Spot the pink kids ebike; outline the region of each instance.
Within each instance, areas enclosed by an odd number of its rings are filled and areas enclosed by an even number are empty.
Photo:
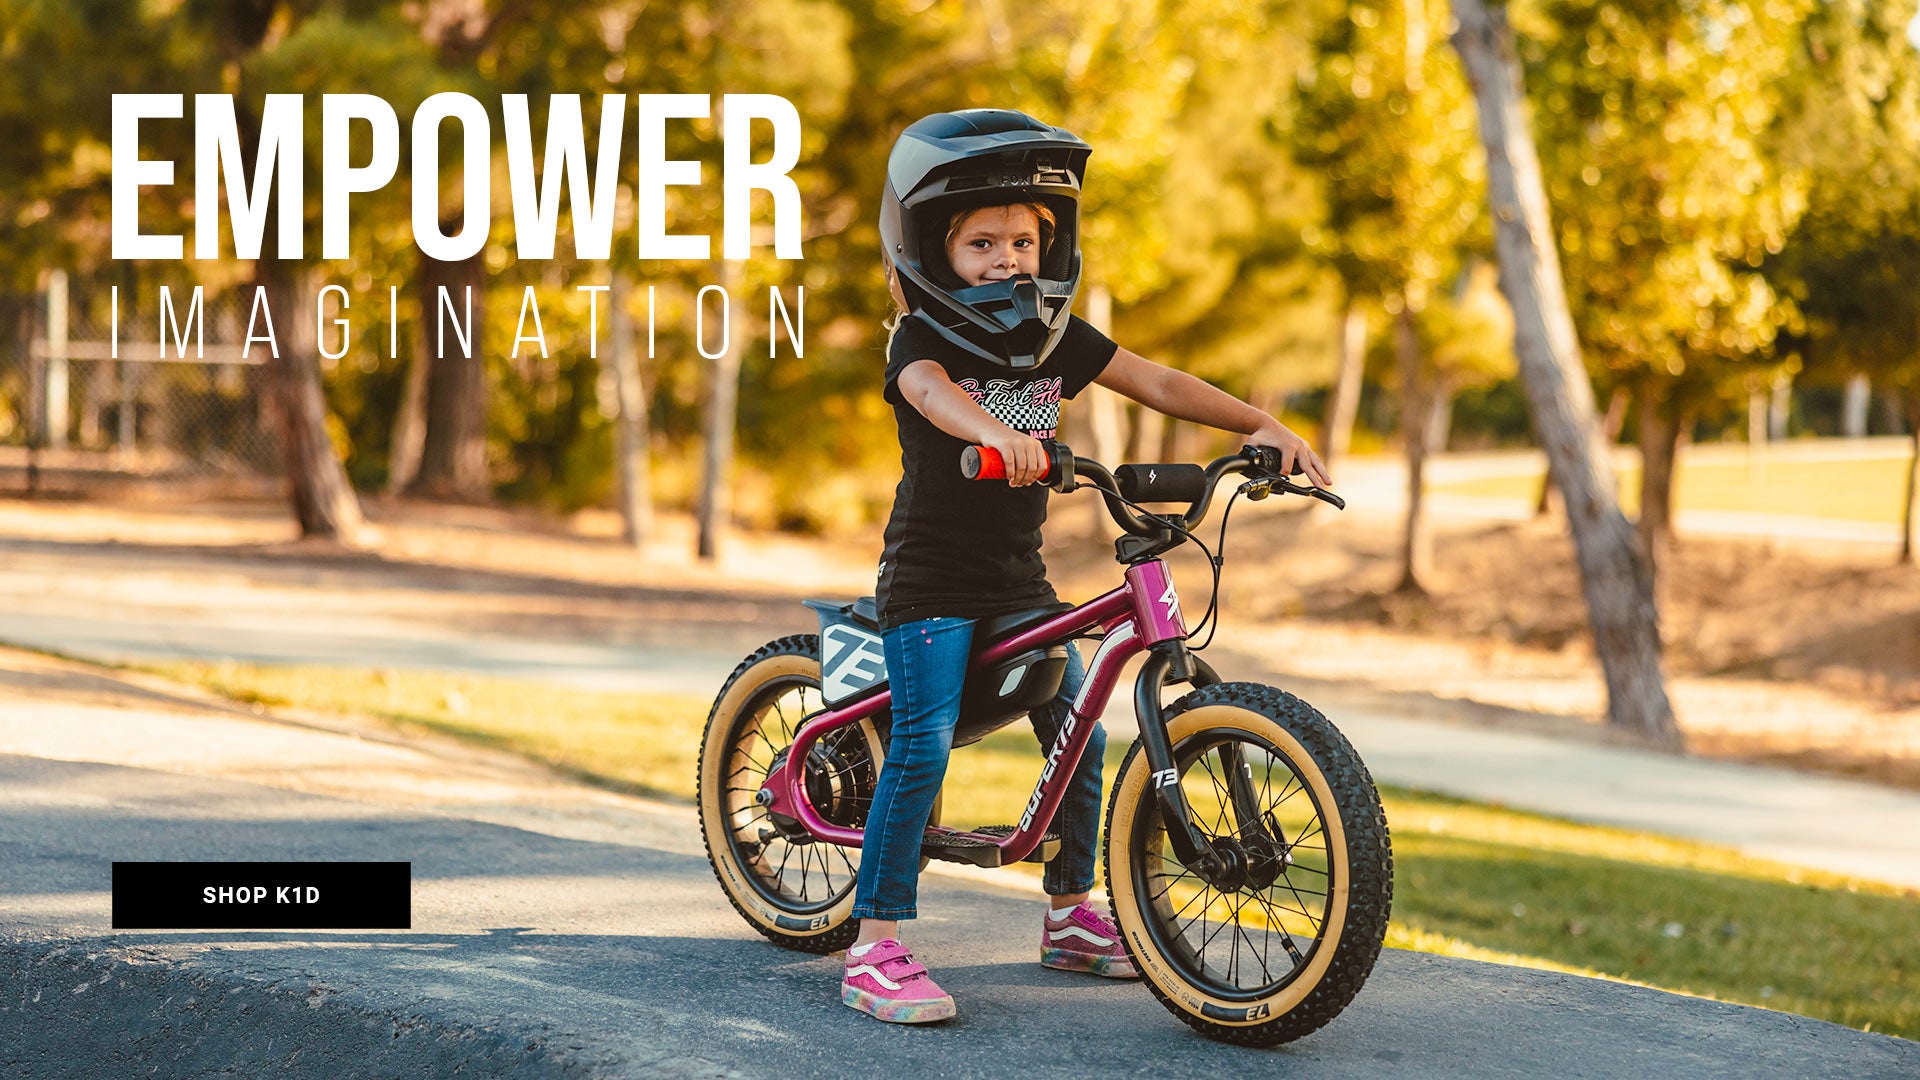
[[[1140,733],[1113,779],[1103,846],[1107,891],[1129,955],[1161,1003],[1193,1029],[1228,1042],[1265,1047],[1298,1038],[1326,1024],[1354,998],[1381,952],[1392,897],[1392,855],[1387,825],[1371,776],[1345,737],[1309,704],[1275,687],[1221,680],[1193,651],[1164,553],[1194,535],[1222,478],[1244,475],[1237,492],[1257,501],[1278,490],[1344,506],[1337,496],[1278,476],[1279,452],[1253,446],[1209,464],[1102,466],[1051,442],[1047,483],[1059,492],[1095,487],[1124,533],[1115,543],[1125,582],[1088,603],[980,620],[953,746],[969,745],[1054,697],[1063,675],[1068,641],[1099,634],[1085,680],[1016,825],[927,829],[923,857],[990,867],[1052,858],[1060,841],[1047,830],[1093,727],[1130,657],[1146,652],[1134,689]],[[872,598],[846,604],[807,601],[819,613],[820,633],[779,638],[749,655],[727,679],[708,718],[699,765],[698,804],[708,858],[731,903],[754,928],[777,944],[822,954],[847,948],[858,933],[851,912],[863,828],[885,749],[890,699]],[[983,480],[1003,475],[993,451],[971,447],[962,457],[963,473]],[[1185,513],[1150,514],[1141,503],[1188,503]],[[1194,687],[1169,706],[1160,699],[1169,682]],[[1217,595],[1220,558],[1210,551]]]

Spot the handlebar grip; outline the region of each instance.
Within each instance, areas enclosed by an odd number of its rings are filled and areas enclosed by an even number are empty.
[[[1249,445],[1243,447],[1243,452],[1262,469],[1278,476],[1282,457],[1281,453],[1277,448]],[[1304,458],[1296,457],[1290,476],[1298,476],[1305,473]]]
[[[970,480],[1006,479],[1005,463],[998,451],[986,446],[969,446],[964,449],[961,456],[960,467],[963,477]],[[1052,474],[1052,462],[1050,457],[1047,470],[1040,476],[1040,482],[1046,482]]]
[[[1004,463],[998,452],[989,447],[977,446],[968,446],[963,450],[960,461],[961,474],[967,480],[993,479],[1001,479],[1005,477]]]
[[[1201,466],[1187,463],[1174,464],[1135,464],[1118,466],[1113,472],[1120,495],[1127,499],[1138,502],[1195,502],[1206,494],[1208,486],[1206,472]]]

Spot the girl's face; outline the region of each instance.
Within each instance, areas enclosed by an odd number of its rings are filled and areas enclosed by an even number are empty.
[[[947,257],[954,272],[971,287],[1021,274],[1032,275],[1037,273],[1040,254],[1040,223],[1032,208],[1021,205],[983,207],[970,213],[961,223],[947,243]]]

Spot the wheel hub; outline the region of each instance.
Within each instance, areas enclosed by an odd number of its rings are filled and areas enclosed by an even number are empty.
[[[866,809],[871,803],[875,778],[871,761],[849,759],[838,746],[830,746],[824,740],[815,744],[809,752],[802,779],[807,798],[817,813],[830,824],[845,828],[858,828],[864,824]],[[811,843],[814,839],[798,819],[769,810],[769,819],[782,836],[794,844]],[[790,750],[790,746],[777,751],[768,773],[776,774],[784,764]],[[756,796],[756,802],[766,806],[772,799],[771,790],[764,788]]]
[[[1235,839],[1228,837],[1215,837],[1211,842],[1214,866],[1208,881],[1214,888],[1224,893],[1236,892],[1247,886],[1249,879],[1249,859],[1246,849]]]

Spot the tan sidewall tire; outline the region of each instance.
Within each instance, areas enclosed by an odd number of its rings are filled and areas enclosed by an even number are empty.
[[[717,877],[737,909],[767,935],[799,942],[831,933],[848,920],[854,901],[853,889],[830,910],[810,916],[803,922],[774,908],[746,878],[747,870],[736,861],[728,825],[732,815],[745,807],[746,795],[737,794],[740,805],[729,804],[724,776],[733,768],[731,741],[739,711],[772,680],[794,676],[809,678],[817,688],[821,674],[817,658],[791,654],[776,654],[750,666],[728,684],[710,716],[701,757],[700,814],[707,849]],[[869,725],[868,734],[878,761],[880,749]]]
[[[1142,799],[1147,797],[1151,768],[1144,753],[1129,754],[1125,770],[1116,782],[1106,844],[1113,908],[1128,949],[1141,973],[1171,1002],[1207,1024],[1222,1027],[1250,1027],[1266,1023],[1294,1008],[1319,985],[1333,961],[1345,927],[1351,872],[1344,828],[1339,816],[1338,802],[1318,763],[1284,726],[1258,712],[1234,705],[1204,704],[1178,715],[1168,727],[1176,755],[1182,741],[1201,731],[1220,729],[1242,730],[1272,743],[1301,774],[1319,806],[1328,834],[1332,886],[1325,934],[1309,965],[1275,997],[1250,1008],[1248,1002],[1223,999],[1197,990],[1177,975],[1172,964],[1156,947],[1138,915],[1141,906],[1134,893],[1131,833]],[[1252,1012],[1251,1019],[1228,1020],[1222,1016]],[[1211,1015],[1202,1010],[1210,1003],[1217,1011]]]

